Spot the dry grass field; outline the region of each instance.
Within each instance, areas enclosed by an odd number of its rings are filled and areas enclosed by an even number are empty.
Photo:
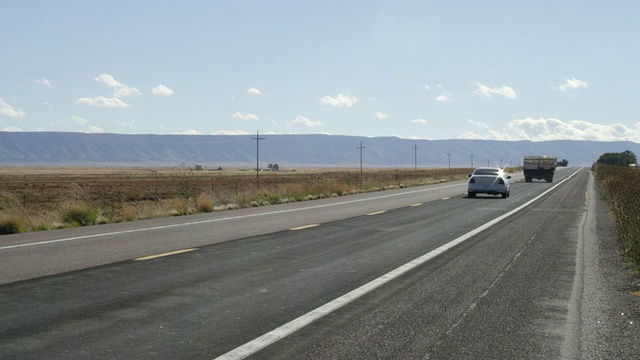
[[[308,168],[273,172],[264,170],[258,174],[254,171],[241,169],[205,170],[199,171],[182,166],[173,168],[124,168],[0,167],[0,234],[51,229],[55,228],[106,223],[225,210],[315,199],[396,188],[430,184],[466,178],[472,169],[459,168],[447,169],[365,169],[361,174],[360,169],[314,169]]]
[[[598,163],[594,166],[595,174],[601,192],[608,205],[616,224],[617,236],[622,255],[632,263],[638,273],[640,273],[640,188],[638,185],[640,181],[640,169],[636,166],[627,166],[607,165]]]

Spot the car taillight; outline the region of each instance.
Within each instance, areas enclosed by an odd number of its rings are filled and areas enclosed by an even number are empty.
[[[469,183],[475,183],[476,182],[474,178],[470,178]]]
[[[501,177],[498,182],[500,184],[505,184],[503,179]]]

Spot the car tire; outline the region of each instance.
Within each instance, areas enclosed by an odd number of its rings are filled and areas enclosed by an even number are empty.
[[[476,197],[476,193],[474,192],[468,192],[468,198],[474,198]]]

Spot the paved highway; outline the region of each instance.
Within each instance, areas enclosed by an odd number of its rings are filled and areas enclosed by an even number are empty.
[[[606,301],[597,295],[602,292],[587,259],[596,234],[593,183],[588,170],[562,169],[553,183],[525,183],[516,175],[511,198],[487,197],[465,198],[466,182],[460,182],[222,213],[2,237],[0,244],[1,283],[0,288],[0,357],[5,358],[248,358],[328,359],[415,358],[449,359],[598,358],[620,352],[600,336],[608,330],[591,328],[601,319]]]

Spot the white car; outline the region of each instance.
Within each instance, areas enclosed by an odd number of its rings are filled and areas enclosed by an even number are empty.
[[[504,198],[508,198],[510,195],[510,182],[511,176],[505,173],[504,170],[498,167],[477,167],[473,173],[469,175],[468,188],[468,198],[474,198],[478,193],[494,195],[500,195]]]

